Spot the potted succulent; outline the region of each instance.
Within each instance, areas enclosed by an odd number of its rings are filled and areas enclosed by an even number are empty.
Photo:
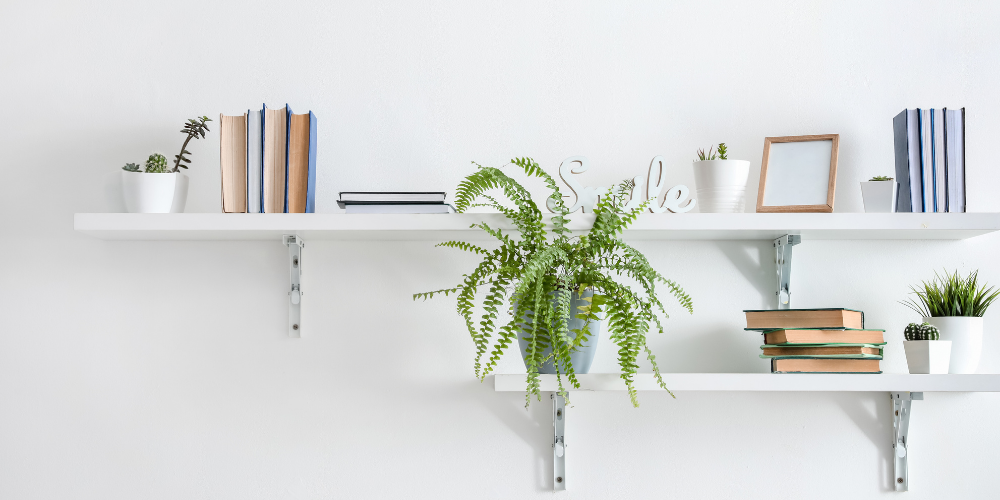
[[[457,307],[476,346],[475,373],[481,381],[496,367],[499,357],[517,340],[527,369],[527,403],[540,396],[540,373],[556,373],[560,392],[565,397],[564,376],[572,387],[580,388],[576,375],[588,371],[602,322],[610,333],[610,340],[617,345],[618,361],[633,405],[639,406],[633,380],[638,368],[637,356],[644,351],[659,385],[667,390],[645,338],[652,327],[664,331],[659,315],[667,316],[663,305],[657,297],[657,285],[664,285],[686,311],[693,312],[691,299],[677,284],[658,273],[641,253],[621,240],[620,234],[645,209],[648,202],[628,211],[623,208],[633,184],[627,180],[598,201],[593,211],[594,223],[589,231],[573,235],[567,227],[569,213],[556,182],[529,157],[510,162],[530,177],[542,178],[551,192],[548,204],[555,214],[547,220],[524,187],[500,169],[480,166],[458,186],[454,208],[461,213],[471,207],[489,207],[502,213],[520,233],[517,237],[482,222],[474,225],[496,239],[500,246],[492,250],[464,241],[449,241],[437,245],[481,254],[483,260],[454,288],[415,294],[413,299],[428,299],[440,294],[457,293]],[[488,192],[499,189],[514,206],[510,208]],[[505,303],[509,303],[511,316],[500,319]],[[477,325],[473,311],[481,307],[482,315]]]
[[[978,284],[978,271],[972,273],[965,278],[959,277],[957,270],[951,274],[945,272],[943,277],[935,273],[934,280],[922,282],[921,287],[911,287],[912,292],[916,297],[902,303],[922,316],[923,321],[937,328],[941,340],[948,340],[952,342],[949,373],[975,373],[981,356],[984,313],[1000,293],[993,288]]]
[[[122,178],[123,197],[129,213],[160,213],[183,212],[187,197],[188,177],[179,172],[180,168],[188,169],[186,164],[191,162],[187,155],[192,154],[185,148],[192,139],[204,138],[208,128],[207,122],[212,120],[205,116],[194,119],[189,119],[181,132],[187,135],[180,152],[175,158],[175,162],[172,168],[168,167],[166,156],[158,153],[150,154],[142,170],[138,164],[128,163],[123,167]]]
[[[729,160],[727,147],[724,143],[720,143],[717,150],[713,151],[714,147],[710,147],[707,153],[702,149],[697,150],[697,158],[693,164],[698,204],[701,213],[743,213],[745,209],[745,194],[749,171],[750,162],[743,160]]]
[[[948,340],[940,340],[939,330],[934,326],[925,322],[921,324],[909,323],[904,332],[905,338],[904,347],[909,373],[914,374],[946,374],[949,370],[952,342]]]
[[[876,176],[865,182],[861,182],[861,186],[865,211],[867,213],[876,213],[895,212],[898,193],[898,184],[892,177],[882,176]]]

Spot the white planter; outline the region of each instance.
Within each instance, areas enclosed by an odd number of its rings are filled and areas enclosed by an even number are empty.
[[[975,373],[980,360],[982,348],[983,322],[983,317],[929,317],[922,320],[938,328],[940,335],[940,340],[948,340],[952,342],[950,366],[948,373],[959,374],[968,374]]]
[[[867,213],[876,213],[895,212],[898,189],[898,183],[894,180],[889,181],[874,181],[860,182],[861,186],[865,211]]]
[[[949,371],[952,342],[944,340],[916,340],[916,341],[903,341],[909,373],[914,374],[947,374]]]
[[[745,198],[750,162],[741,160],[708,160],[704,161],[695,161],[693,165],[697,196],[697,203],[701,213],[743,213],[745,209]]]
[[[184,211],[188,187],[188,177],[181,173],[151,173],[122,171],[122,192],[127,211],[131,213],[180,213]]]

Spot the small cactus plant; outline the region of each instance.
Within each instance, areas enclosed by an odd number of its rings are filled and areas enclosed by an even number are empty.
[[[921,324],[911,323],[905,328],[904,333],[905,338],[910,341],[919,340],[939,340],[939,331],[936,327],[925,322]]]
[[[145,173],[163,173],[167,172],[167,160],[164,155],[157,153],[152,153],[145,162]]]

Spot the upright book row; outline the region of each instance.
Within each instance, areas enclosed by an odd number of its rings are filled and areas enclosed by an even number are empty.
[[[918,109],[904,110],[893,119],[896,176],[898,187],[896,212],[966,212],[965,149],[965,109]]]
[[[317,130],[315,113],[293,114],[288,106],[277,109],[267,109],[266,105],[259,111],[249,111],[245,114],[232,116],[220,115],[221,130],[220,149],[223,213],[315,213]]]

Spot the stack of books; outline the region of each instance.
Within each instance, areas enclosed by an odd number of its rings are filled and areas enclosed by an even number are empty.
[[[965,109],[918,109],[906,109],[893,119],[896,179],[898,187],[896,212],[966,212],[965,151]]]
[[[339,195],[338,205],[346,210],[347,214],[442,214],[455,212],[452,206],[445,203],[446,192],[342,192]]]
[[[865,329],[863,312],[849,309],[788,309],[784,310],[746,310],[747,330],[763,332],[764,341],[760,357],[771,361],[771,373],[881,373],[880,364],[884,343],[884,330]]]
[[[315,113],[293,114],[290,108],[267,109],[265,104],[261,110],[233,116],[220,115],[220,159],[222,175],[222,204],[224,213],[315,213],[317,133]]]

